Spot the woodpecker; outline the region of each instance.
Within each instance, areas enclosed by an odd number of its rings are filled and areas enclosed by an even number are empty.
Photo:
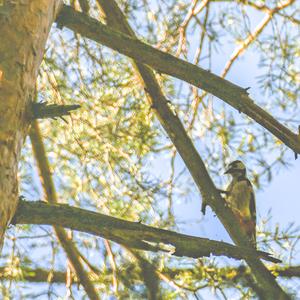
[[[236,160],[229,164],[225,174],[229,174],[232,176],[232,180],[227,189],[224,193],[226,202],[233,212],[237,219],[241,227],[244,231],[248,237],[253,246],[256,248],[256,210],[255,197],[252,185],[248,178],[246,176],[246,168],[244,164],[240,160]]]

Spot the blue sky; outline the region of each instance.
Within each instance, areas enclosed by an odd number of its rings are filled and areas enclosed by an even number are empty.
[[[271,210],[272,219],[269,226],[274,226],[278,223],[282,229],[292,223],[299,224],[300,201],[298,194],[298,186],[300,182],[300,158],[295,161],[293,152],[289,150],[288,155],[291,165],[289,169],[285,169],[281,168],[279,173],[274,175],[272,182],[256,193],[258,223],[267,217],[270,210]],[[230,240],[225,230],[209,208],[205,217],[201,213],[201,197],[197,191],[185,201],[178,200],[175,205],[175,213],[179,222],[179,231],[188,234],[218,240],[230,241]],[[264,97],[257,87],[257,77],[261,71],[258,67],[258,57],[254,51],[250,51],[243,55],[241,59],[235,64],[226,78],[241,86],[246,87],[251,86],[251,95],[254,100],[262,100]],[[213,63],[212,68],[214,73],[219,74],[223,69],[230,55],[235,48],[234,44],[227,44],[222,46],[222,52],[213,54]],[[159,158],[154,158],[156,160],[155,164],[158,172],[165,172],[166,170],[161,170],[161,162]],[[259,14],[253,14],[252,24],[256,24],[263,16]],[[177,163],[178,170],[184,165],[179,157]],[[235,157],[246,161],[247,157]],[[224,176],[228,183],[229,177]],[[300,257],[298,255],[297,262]]]
[[[268,224],[271,227],[279,224],[282,229],[288,227],[292,222],[299,226],[300,199],[298,192],[298,186],[300,182],[300,158],[295,160],[293,151],[289,150],[286,155],[290,164],[290,168],[280,168],[279,172],[274,174],[272,181],[256,192],[258,224],[270,214],[272,217]],[[184,223],[179,229],[188,234],[199,236],[204,236],[212,239],[230,241],[229,237],[225,230],[209,208],[205,217],[203,217],[200,211],[201,207],[201,198],[199,194],[195,194],[187,201],[178,201],[175,207],[175,212],[179,221]],[[250,95],[255,102],[268,101],[267,98],[258,87],[257,77],[264,71],[258,67],[259,58],[254,48],[250,46],[248,50],[233,65],[226,78],[234,83],[244,87],[251,86]],[[236,47],[235,43],[231,43],[222,45],[222,52],[213,54],[212,69],[215,74],[220,74],[231,54]],[[251,19],[252,29],[262,19],[264,15],[252,10]],[[233,151],[231,159],[240,159],[247,162],[247,157],[238,157]],[[183,166],[182,162],[180,158],[177,166]],[[292,123],[287,126],[292,128],[296,125]],[[230,176],[225,176],[228,183]],[[265,32],[270,32],[268,26]],[[221,100],[215,100],[216,102],[221,103]],[[283,117],[290,118],[288,114]],[[246,119],[249,117],[243,116],[241,117]],[[270,153],[270,157],[275,154]],[[268,131],[267,134],[272,135]]]

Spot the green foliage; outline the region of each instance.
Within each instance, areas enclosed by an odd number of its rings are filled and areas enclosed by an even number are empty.
[[[38,100],[60,105],[81,105],[80,109],[66,118],[68,123],[57,120],[42,120],[40,124],[53,176],[60,201],[133,221],[138,221],[163,228],[184,228],[180,222],[181,216],[174,212],[178,204],[186,202],[197,195],[190,176],[154,115],[139,79],[136,75],[129,59],[81,37],[72,32],[52,29],[38,82]],[[157,47],[220,74],[231,53],[259,23],[265,13],[261,6],[268,5],[273,8],[277,3],[265,3],[261,1],[210,1],[200,10],[202,1],[195,1],[194,11],[199,11],[186,20],[192,6],[191,1],[133,0],[118,2],[140,38]],[[217,185],[224,185],[219,173],[231,158],[242,157],[247,161],[251,176],[258,189],[271,181],[275,172],[288,165],[289,158],[285,147],[263,129],[242,115],[203,92],[165,76],[156,74],[162,89],[204,158]],[[245,51],[246,55],[255,55],[259,58],[257,80],[253,83],[258,104],[270,111],[277,117],[299,115],[298,99],[299,93],[299,47],[293,29],[300,22],[296,18],[297,5],[292,5],[281,13],[274,14],[272,21]],[[234,298],[249,299],[255,295],[247,281],[232,261],[211,259],[194,261],[170,258],[166,255],[156,256],[149,254],[146,258],[158,270],[162,299],[200,299],[202,291],[216,298]],[[121,245],[111,245],[113,258],[102,241],[86,234],[74,233],[72,238],[83,254],[98,271],[87,268],[94,278],[96,287],[103,297],[115,296],[121,299],[146,299],[147,289],[137,260]],[[27,266],[38,260],[38,265],[51,270],[66,270],[65,257],[50,228],[28,226],[8,231],[10,238],[4,257],[17,269],[21,263],[16,265],[15,256]],[[27,140],[22,155],[20,170],[21,192],[29,199],[44,198],[35,166],[29,140]],[[288,230],[280,234],[263,224],[260,231],[261,245],[265,250],[287,257],[294,249],[291,245],[299,231]],[[22,288],[13,292],[11,281],[9,285],[3,283],[3,294],[26,295]],[[89,1],[91,5],[90,15],[103,20],[95,1]],[[49,293],[56,300],[66,292],[58,287],[56,296],[50,283]],[[84,291],[72,288],[74,299],[84,299]],[[234,82],[243,85],[236,74],[239,67],[237,62],[231,68],[234,73]],[[28,288],[31,284],[25,282],[20,285]],[[288,123],[291,127],[296,128],[296,123]],[[116,293],[114,283],[116,279],[118,284]],[[78,6],[77,1],[71,1],[72,5]]]

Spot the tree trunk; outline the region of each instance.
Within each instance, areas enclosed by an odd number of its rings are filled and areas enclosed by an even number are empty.
[[[17,178],[18,164],[22,145],[28,132],[30,121],[28,114],[29,104],[33,100],[36,80],[38,75],[38,70],[43,57],[46,42],[51,26],[54,21],[62,1],[60,0],[34,0],[12,1],[0,1],[0,114],[0,249],[2,248],[5,230],[15,212],[18,201],[18,182]]]

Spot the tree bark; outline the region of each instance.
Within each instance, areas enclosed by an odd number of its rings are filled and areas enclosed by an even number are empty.
[[[237,100],[237,107],[231,99],[235,99],[233,91],[237,88],[239,92],[237,99],[242,95],[247,97],[242,97],[242,102],[248,98],[247,91],[198,67],[183,61],[177,59],[171,55],[164,53],[141,42],[137,39],[114,0],[106,1],[98,1],[107,15],[112,12],[118,20],[111,23],[115,24],[119,24],[118,30],[122,30],[123,33],[113,30],[93,19],[85,16],[65,6],[62,10],[57,22],[60,27],[65,26],[85,36],[110,47],[132,58],[137,60],[136,66],[143,80],[146,91],[151,96],[152,104],[162,125],[177,149],[190,172],[202,195],[203,200],[209,204],[215,212],[227,230],[233,240],[237,245],[250,247],[250,244],[243,234],[239,226],[235,225],[234,217],[230,209],[224,206],[224,202],[216,188],[206,169],[202,159],[187,135],[183,126],[179,119],[170,109],[163,94],[158,86],[153,73],[146,65],[141,65],[143,63],[162,71],[162,66],[170,66],[175,64],[175,75],[179,71],[182,76],[177,77],[184,80],[192,73],[192,79],[195,79],[193,74],[197,74],[196,81],[191,83],[221,98],[229,104],[244,112],[240,105],[240,101]],[[256,291],[260,294],[262,299],[290,299],[290,296],[283,291],[276,281],[274,277],[258,259],[247,258],[247,262],[254,274],[257,287]],[[275,119],[270,116],[274,122],[267,122],[264,127],[269,129],[272,133],[278,133],[282,138],[282,132],[277,130],[280,125]],[[300,147],[298,136],[291,132],[293,141]],[[213,84],[218,82],[224,87],[222,88]],[[165,74],[170,74],[169,70],[165,69]],[[226,98],[222,97],[223,93],[227,95]],[[179,60],[182,65],[176,64]],[[226,89],[223,85],[226,81]],[[294,151],[298,153],[300,148]],[[265,114],[269,115],[262,110]]]
[[[38,74],[38,70],[43,57],[46,41],[51,27],[55,19],[62,2],[61,0],[27,0],[23,1],[2,1],[0,5],[0,34],[1,38],[0,49],[0,112],[1,116],[0,123],[0,249],[2,248],[5,230],[7,226],[14,214],[18,203],[18,182],[17,177],[18,163],[20,156],[21,148],[29,129],[30,119],[28,116],[29,105],[34,97],[35,84]]]
[[[91,234],[100,236],[107,239],[128,247],[142,250],[155,252],[160,251],[168,252],[179,257],[183,256],[196,258],[213,255],[218,256],[226,256],[237,259],[260,258],[277,263],[281,261],[271,256],[268,252],[258,251],[251,247],[241,247],[232,245],[228,243],[197,237],[191,236],[149,226],[136,222],[127,221],[99,213],[78,208],[63,204],[51,204],[41,201],[19,201],[18,208],[12,222],[14,224],[27,224],[54,225],[57,227],[66,228]]]
[[[259,106],[249,97],[248,88],[243,88],[206,70],[153,47],[141,41],[127,32],[125,34],[109,27],[94,19],[76,11],[70,7],[65,5],[57,21],[60,27],[64,26],[85,37],[100,43],[125,55],[135,60],[137,63],[147,65],[155,70],[159,73],[167,74],[191,84],[219,98],[240,112],[245,114],[270,132],[287,146],[295,152],[295,156],[300,153],[300,131],[295,133],[275,119],[273,116]],[[109,5],[111,1],[104,1]]]

